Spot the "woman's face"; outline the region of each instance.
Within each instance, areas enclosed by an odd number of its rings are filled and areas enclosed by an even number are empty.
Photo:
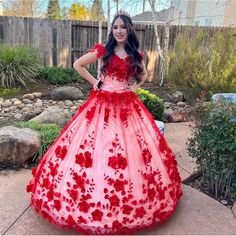
[[[121,18],[117,18],[114,23],[112,31],[113,33],[114,38],[115,38],[118,43],[125,43],[127,41],[128,37],[128,31],[122,19]]]

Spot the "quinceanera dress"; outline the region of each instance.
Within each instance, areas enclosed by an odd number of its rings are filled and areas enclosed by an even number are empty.
[[[88,99],[79,109],[41,159],[37,167],[32,169],[32,178],[27,186],[26,191],[31,192],[31,206],[45,219],[61,228],[72,228],[84,234],[130,234],[158,223],[164,221],[174,212],[178,202],[182,195],[181,179],[177,169],[177,163],[173,154],[156,124],[153,117],[134,92],[126,90],[133,75],[130,64],[132,60],[131,56],[124,58],[114,55],[107,70],[107,75],[99,91],[92,90]],[[96,51],[98,59],[105,54],[105,46],[97,43],[90,51]]]

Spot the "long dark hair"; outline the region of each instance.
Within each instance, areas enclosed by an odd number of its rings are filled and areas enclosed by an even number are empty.
[[[135,33],[132,21],[130,17],[124,14],[119,14],[114,17],[114,18],[112,22],[112,29],[117,18],[119,18],[123,21],[128,33],[128,38],[124,48],[125,48],[126,53],[131,56],[132,56],[132,62],[131,67],[133,67],[134,71],[135,71],[134,76],[137,82],[141,82],[141,73],[143,69],[140,65],[142,60],[142,58],[139,51],[138,50],[139,46],[139,42],[137,37]],[[114,38],[112,30],[111,31],[108,37],[108,41],[105,47],[106,47],[106,54],[102,57],[103,62],[103,66],[101,68],[101,72],[106,75],[106,69],[109,64],[110,58],[115,54],[114,50],[117,43],[116,39]]]

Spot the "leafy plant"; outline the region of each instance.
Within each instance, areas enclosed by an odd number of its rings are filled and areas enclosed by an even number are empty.
[[[190,155],[194,158],[196,158],[196,162],[199,166],[202,172],[201,183],[202,186],[207,186],[212,194],[217,198],[221,196],[227,198],[236,199],[236,107],[232,105],[221,103],[217,104],[207,103],[198,107],[198,121],[196,125],[193,129],[193,136],[188,141],[187,149]]]
[[[58,125],[54,124],[43,124],[33,121],[26,121],[28,122],[22,121],[24,122],[16,122],[12,124],[15,126],[21,128],[28,128],[32,129],[40,133],[42,143],[41,147],[38,152],[35,156],[33,160],[39,161],[48,148],[55,140],[57,138],[61,131],[61,129]]]
[[[173,81],[177,89],[183,91],[188,100],[194,100],[202,93],[206,94],[206,99],[209,100],[214,93],[225,92],[236,92],[236,46],[235,42],[236,38],[235,32],[228,30],[224,32],[220,31],[211,35],[207,34],[204,30],[198,30],[194,37],[190,31],[184,33],[177,37],[174,47],[169,54],[169,63],[168,78]]]
[[[145,90],[140,88],[136,90],[136,92],[140,99],[150,112],[154,117],[156,119],[161,119],[162,115],[164,111],[164,101],[158,97],[154,94],[151,93],[147,90]]]
[[[71,68],[64,68],[61,66],[53,66],[51,67],[47,66],[49,67],[44,67],[40,72],[40,77],[43,78],[47,79],[50,83],[55,84],[65,84],[73,82],[77,82],[84,83],[85,81],[76,71]],[[92,72],[93,75],[93,71],[89,71]]]
[[[36,77],[38,76],[40,68],[40,58],[37,52],[31,48],[24,46],[9,46],[4,44],[0,44],[0,87],[5,88],[9,88],[15,86],[22,86],[27,87],[28,84],[32,83],[36,83]]]

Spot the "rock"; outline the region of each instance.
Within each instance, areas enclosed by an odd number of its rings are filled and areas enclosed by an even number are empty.
[[[73,111],[75,111],[79,108],[76,106],[72,106],[71,109]]]
[[[164,107],[166,108],[170,108],[176,105],[173,103],[168,102],[164,102]]]
[[[42,93],[40,92],[34,92],[31,94],[35,97],[33,98],[41,98],[42,97]]]
[[[72,101],[68,100],[67,100],[64,102],[66,106],[73,106],[74,105]]]
[[[29,108],[25,107],[23,107],[21,111],[24,113],[26,113],[30,111]]]
[[[172,94],[172,98],[174,103],[182,102],[184,98],[184,97],[182,92],[177,91]]]
[[[20,120],[21,120],[22,115],[20,114],[15,114],[14,117],[15,119]]]
[[[64,100],[74,100],[81,99],[85,96],[84,95],[81,91],[81,90],[75,87],[69,86],[63,86],[65,87],[60,87],[56,88],[52,91],[51,96],[52,99],[57,101]]]
[[[26,104],[25,107],[30,109],[34,107],[33,106],[32,104]]]
[[[227,205],[228,203],[226,200],[222,199],[221,202],[222,204]]]
[[[169,108],[170,109],[165,109],[163,113],[163,116],[164,122],[180,122],[185,121],[185,118],[180,112],[174,111],[173,110]]]
[[[179,107],[183,107],[187,106],[187,104],[183,102],[178,102],[176,105]]]
[[[34,100],[35,98],[33,94],[26,94],[22,96],[23,100],[25,99]]]
[[[10,108],[9,106],[9,111],[15,111],[17,108],[17,106],[11,106]]]
[[[18,101],[20,100],[16,98],[12,98],[11,101],[13,103],[17,101]]]
[[[236,202],[235,202],[232,208],[232,210],[236,218]]]
[[[10,107],[12,104],[13,103],[9,100],[7,100],[2,103],[2,107]]]
[[[17,100],[15,101],[14,102],[15,107],[16,106],[19,106],[23,103],[21,101]]]
[[[32,121],[36,121],[40,123],[52,123],[57,124],[61,126],[63,126],[68,123],[72,116],[72,114],[67,111],[65,111],[62,109],[56,106],[53,106],[46,108],[41,114],[36,117],[30,120]]]
[[[43,103],[41,102],[37,102],[36,104],[35,102],[35,107],[43,107]]]
[[[36,132],[30,129],[26,128],[19,128],[8,126],[7,126],[0,129],[0,162],[7,161],[24,162],[29,159],[33,157],[38,151],[41,146],[41,144],[40,135]]]
[[[25,121],[27,121],[34,118],[43,112],[42,111],[41,109],[37,109],[34,111],[29,111],[25,113],[22,115],[21,114],[20,120]]]
[[[40,102],[44,102],[42,100],[38,98],[35,102],[37,103]]]
[[[0,98],[0,102],[3,102],[5,100],[2,98]]]
[[[31,104],[32,102],[32,101],[28,99],[24,99],[22,100],[24,104]]]

